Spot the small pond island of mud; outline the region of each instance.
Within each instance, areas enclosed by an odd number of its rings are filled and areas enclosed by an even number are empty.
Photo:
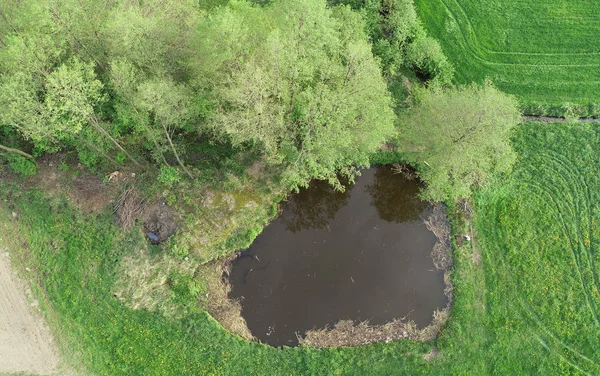
[[[243,315],[253,336],[263,342],[275,346],[296,345],[300,342],[317,346],[348,345],[395,340],[405,337],[419,339],[421,330],[431,324],[435,316],[446,315],[450,289],[446,285],[444,255],[438,254],[435,266],[432,250],[440,251],[440,243],[448,243],[448,233],[443,210],[419,199],[419,182],[394,173],[391,166],[380,166],[362,171],[355,184],[346,188],[345,192],[337,192],[325,182],[313,181],[307,189],[291,195],[281,206],[281,213],[233,263],[230,275],[232,290],[229,297],[241,301]],[[338,323],[338,332],[314,329],[333,328]],[[440,223],[445,229],[434,230]]]

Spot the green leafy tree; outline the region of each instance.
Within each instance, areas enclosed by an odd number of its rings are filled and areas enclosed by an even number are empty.
[[[521,121],[516,99],[499,91],[488,82],[481,86],[473,85],[456,89],[445,89],[433,88],[423,92],[419,102],[399,118],[400,146],[407,151],[412,161],[418,168],[420,177],[427,183],[426,198],[437,201],[470,196],[471,190],[484,185],[492,175],[509,171],[515,159],[515,155],[510,144],[511,129]]]
[[[4,75],[0,76],[0,124],[11,127],[20,133],[23,138],[30,141],[42,151],[56,151],[56,147],[60,142],[57,137],[49,132],[46,121],[46,111],[43,101],[39,100],[41,88],[41,83],[36,80],[31,76],[23,72],[17,72],[11,75]]]
[[[112,59],[123,58],[129,60],[138,68],[151,75],[162,76],[166,75],[181,78],[187,76],[185,63],[192,55],[194,51],[190,48],[190,40],[200,14],[197,1],[187,0],[150,0],[141,2],[135,1],[119,1],[113,8],[109,18],[102,29],[105,36],[108,53]],[[202,50],[195,52],[201,54]]]
[[[157,79],[142,83],[138,88],[136,106],[142,110],[145,114],[144,118],[148,120],[147,128],[155,140],[162,140],[155,143],[159,147],[162,155],[165,144],[173,154],[181,168],[185,171],[188,176],[193,180],[193,175],[185,165],[173,141],[173,134],[177,131],[181,131],[192,122],[195,116],[195,110],[192,104],[193,93],[188,88],[181,84],[177,84],[170,80],[166,79]]]
[[[106,125],[97,111],[106,99],[103,90],[103,84],[96,79],[92,63],[86,64],[74,57],[67,63],[62,65],[48,76],[46,84],[47,93],[45,99],[46,108],[48,115],[48,122],[53,134],[61,136],[67,133],[78,134],[84,131],[89,127],[108,139],[136,165],[140,166],[136,159],[128,152],[110,132],[105,129]]]
[[[218,28],[204,35],[221,37],[213,43],[220,46],[218,51],[212,50],[215,57],[212,64],[206,65],[208,77],[216,72],[224,77],[212,91],[219,104],[211,121],[212,130],[228,137],[236,144],[252,142],[262,149],[268,162],[285,166],[284,177],[292,186],[305,183],[311,178],[325,179],[337,184],[336,171],[351,175],[355,166],[368,165],[368,154],[376,149],[392,132],[393,115],[385,83],[382,79],[378,62],[373,58],[370,46],[362,29],[351,34],[344,33],[349,17],[355,25],[361,20],[348,9],[333,13],[323,1],[284,1],[275,3],[264,11],[264,22],[247,22],[256,19],[255,10],[244,4],[225,9],[214,19],[206,19],[204,29]],[[245,38],[238,39],[236,35],[252,35],[255,43],[244,45]],[[221,30],[227,30],[228,35],[222,35]]]
[[[449,84],[453,76],[454,70],[452,65],[444,54],[438,41],[430,37],[424,36],[411,43],[407,48],[407,60],[414,70],[426,79],[431,81],[435,84]]]
[[[42,3],[52,25],[53,33],[60,37],[64,44],[66,49],[84,61],[93,63],[102,70],[106,70],[107,60],[107,43],[109,39],[104,27],[107,23],[117,2],[101,2],[93,0],[47,0]]]

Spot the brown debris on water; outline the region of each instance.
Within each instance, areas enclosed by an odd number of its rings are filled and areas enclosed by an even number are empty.
[[[195,274],[201,274],[206,283],[207,294],[200,297],[200,303],[208,312],[217,321],[227,330],[248,340],[252,340],[253,336],[248,328],[246,321],[242,316],[241,312],[242,308],[240,302],[229,298],[228,296],[231,290],[231,286],[226,276],[230,275],[231,261],[235,258],[235,254],[228,259],[221,261],[217,261],[199,266]]]
[[[434,246],[431,255],[435,267],[439,270],[448,270],[452,265],[451,249],[450,234],[451,232],[449,223],[443,204],[439,203],[436,203],[433,208],[433,212],[424,222],[427,228],[434,233],[438,240]]]
[[[394,174],[399,174],[403,176],[407,180],[411,181],[417,178],[417,173],[415,169],[413,168],[408,164],[394,163],[392,166],[392,170]]]
[[[418,329],[417,325],[412,321],[406,321],[403,319],[397,319],[381,325],[369,325],[368,321],[356,323],[351,320],[341,320],[332,328],[325,328],[312,330],[308,331],[303,338],[298,336],[299,344],[318,348],[333,347],[352,347],[381,342],[387,343],[403,339],[408,339],[418,341],[428,341],[434,339],[441,328],[449,318],[450,303],[448,306],[441,310],[436,310],[433,314],[433,320],[430,325],[422,329]]]

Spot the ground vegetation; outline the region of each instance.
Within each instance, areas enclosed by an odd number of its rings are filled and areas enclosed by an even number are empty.
[[[416,0],[417,13],[428,33],[439,40],[443,51],[455,68],[455,82],[461,84],[480,83],[489,78],[504,92],[518,96],[522,110],[525,114],[577,117],[596,117],[600,116],[597,88],[600,59],[598,52],[598,24],[596,20],[599,4],[590,0],[576,1],[565,3],[554,0],[547,0],[531,2],[511,1],[499,2],[464,0]]]
[[[360,375],[401,374],[594,374],[598,372],[598,337],[595,313],[598,309],[596,224],[598,212],[596,205],[598,157],[593,148],[600,140],[600,132],[592,125],[541,124],[527,123],[517,129],[513,141],[518,154],[514,173],[505,179],[496,181],[474,195],[472,205],[465,201],[448,203],[454,265],[451,269],[454,303],[448,320],[435,339],[423,343],[406,339],[352,348],[324,349],[305,347],[278,349],[246,341],[225,331],[198,303],[207,292],[202,273],[186,275],[174,268],[168,277],[166,293],[177,314],[169,315],[157,308],[133,309],[118,298],[121,264],[141,253],[156,257],[163,257],[135,231],[125,232],[116,227],[111,207],[92,216],[82,214],[68,200],[57,198],[51,199],[38,192],[15,187],[14,183],[3,182],[0,204],[3,219],[17,213],[16,219],[2,222],[0,228],[2,243],[21,272],[29,280],[63,349],[76,365],[100,374],[121,375],[140,374],[265,374],[337,374]]]

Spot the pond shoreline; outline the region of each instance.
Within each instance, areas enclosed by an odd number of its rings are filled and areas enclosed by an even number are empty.
[[[426,225],[436,236],[438,240],[431,253],[435,268],[444,272],[444,293],[448,299],[446,306],[433,312],[433,320],[429,325],[421,329],[418,328],[414,321],[403,318],[379,325],[370,325],[368,321],[356,322],[349,320],[339,320],[332,329],[327,327],[307,332],[304,338],[299,337],[299,344],[318,348],[339,347],[352,347],[381,342],[387,343],[403,339],[408,339],[416,341],[426,341],[433,340],[448,320],[453,302],[453,286],[449,271],[453,264],[450,234],[451,234],[450,224],[443,203],[436,203],[432,214],[424,220]]]
[[[395,252],[394,249],[403,249],[401,245],[393,242],[391,238],[385,242],[389,242],[388,248],[391,247],[387,252],[392,252],[385,256],[382,254],[377,257],[375,253],[371,255],[372,252],[376,252],[377,246],[373,244],[376,248],[364,255],[368,258],[363,260],[363,264],[366,260],[368,264],[361,266],[368,268],[344,272],[331,281],[335,284],[343,284],[346,279],[350,278],[347,282],[345,287],[339,287],[350,291],[343,292],[344,290],[334,293],[333,298],[338,299],[340,293],[343,301],[344,301],[352,296],[352,300],[363,299],[353,295],[357,293],[364,294],[365,288],[364,283],[365,279],[374,278],[379,279],[380,277],[369,277],[370,273],[366,270],[373,270],[374,265],[379,265],[377,260],[381,260],[386,266],[381,270],[377,267],[375,276],[380,275],[388,275],[393,270],[392,274],[401,275],[392,278],[404,278],[397,281],[401,283],[395,287],[391,285],[386,286],[386,282],[375,290],[384,289],[381,291],[385,296],[383,302],[390,301],[395,305],[399,304],[409,310],[408,315],[404,314],[400,314],[396,311],[389,311],[396,313],[386,319],[381,319],[373,321],[368,318],[373,316],[366,311],[366,314],[353,319],[344,318],[344,314],[338,316],[334,314],[332,318],[340,317],[339,319],[331,320],[326,320],[330,322],[323,326],[309,327],[306,329],[306,338],[303,329],[298,332],[292,332],[292,336],[298,341],[281,343],[273,343],[272,337],[265,337],[263,332],[261,339],[263,341],[268,340],[267,342],[274,346],[307,345],[315,347],[357,346],[377,342],[389,342],[398,340],[404,338],[408,338],[416,340],[428,340],[434,338],[442,325],[445,323],[448,317],[453,298],[452,293],[452,286],[448,271],[452,264],[450,234],[450,228],[443,204],[439,203],[429,208],[426,214],[421,214],[415,213],[417,221],[421,223],[419,226],[429,233],[433,239],[428,247],[429,251],[421,256],[425,259],[429,260],[429,272],[437,271],[440,279],[440,287],[439,294],[444,297],[444,302],[436,308],[426,308],[420,307],[421,311],[413,312],[410,305],[406,307],[405,304],[414,304],[408,302],[413,300],[404,301],[408,297],[403,297],[405,293],[401,292],[405,283],[409,283],[409,287],[414,283],[420,284],[419,280],[433,274],[427,272],[427,267],[423,270],[419,269],[415,269],[411,272],[407,270],[403,272],[401,270],[406,267],[412,268],[419,265],[424,261],[413,261],[419,263],[412,266],[401,266],[398,270],[394,267],[389,271],[389,264],[397,265],[394,260],[399,256],[403,259],[402,252],[397,256],[393,256]],[[203,305],[208,308],[208,311],[227,329],[242,336],[247,339],[258,339],[249,334],[248,326],[246,321],[247,317],[242,316],[242,305],[244,305],[246,296],[238,294],[231,295],[231,290],[236,288],[230,284],[232,280],[232,266],[237,262],[241,262],[248,264],[242,272],[238,270],[236,278],[238,279],[243,278],[238,283],[246,284],[247,280],[251,280],[256,281],[256,278],[263,278],[259,275],[265,272],[265,268],[272,262],[269,255],[257,254],[251,248],[243,253],[239,252],[229,257],[225,260],[218,261],[210,265],[205,265],[209,269],[216,270],[210,274],[215,274],[214,278],[209,278],[218,283],[209,283],[213,286],[209,290],[208,299],[204,299]],[[285,295],[293,296],[297,299],[301,300],[303,305],[305,303],[313,316],[316,310],[326,310],[320,312],[328,312],[326,309],[327,305],[322,306],[318,304],[311,303],[311,295],[306,296],[307,302],[302,297],[302,290],[290,292],[290,287],[285,291]],[[270,290],[272,295],[274,290],[277,288],[281,289],[282,284],[286,289],[290,281],[282,282],[278,285],[272,285],[260,294],[269,294]],[[286,323],[290,326],[291,322],[279,321],[273,322],[262,317],[263,321],[273,325],[273,329],[280,328]],[[336,246],[335,243],[336,236],[329,240],[335,241],[325,249],[329,249],[332,246],[342,248],[349,251],[352,244],[357,244],[352,242],[344,246],[343,242]],[[331,230],[326,222],[317,220],[319,226],[323,227],[326,237]],[[395,201],[399,205],[397,209],[382,209],[385,210],[406,210],[401,202],[400,198],[396,196]],[[378,231],[375,231],[370,235],[365,234],[360,237],[383,236],[384,232]],[[292,264],[299,262],[304,263],[311,259],[309,255],[301,256],[301,259],[293,262]],[[395,213],[385,212],[382,214],[391,221],[390,215],[403,215],[400,213]],[[301,225],[297,230],[306,225],[306,222],[292,222],[294,226]],[[318,202],[312,202],[308,207],[322,208]],[[272,235],[268,235],[267,238],[259,238],[258,242],[270,241]],[[263,329],[270,334],[266,336],[271,336],[274,332],[269,324],[269,328]],[[420,299],[424,298],[429,299],[434,298],[423,295],[415,295],[415,298]],[[373,312],[373,309],[384,309],[383,307],[373,306],[370,311],[380,316],[382,314]],[[312,274],[309,270],[310,280],[305,281],[305,283],[314,283]],[[391,225],[396,226],[393,222],[384,226],[389,231],[395,227],[388,227]],[[411,232],[403,236],[416,237],[420,232],[412,234]],[[315,269],[321,280],[324,271]],[[386,293],[383,291],[395,291],[400,288],[397,292],[401,295]],[[255,322],[254,324],[254,335],[261,333],[260,329],[257,331]],[[372,180],[365,180],[360,184],[365,190],[365,184]],[[332,198],[326,195],[325,202],[331,203]],[[325,261],[320,261],[316,264],[321,266],[323,262],[330,264],[326,257]],[[403,190],[398,186],[392,186],[393,191]],[[339,266],[343,269],[349,266],[344,266],[346,261],[340,260],[343,263]],[[418,291],[423,291],[419,294],[422,294],[429,290],[421,290],[425,287],[419,287]],[[359,194],[357,190],[358,196],[353,199],[365,200],[360,198],[363,193]],[[394,179],[403,179],[397,174],[393,174]],[[410,277],[417,272],[414,278],[414,282],[408,282],[414,277]],[[323,282],[316,282],[318,287],[321,283],[327,283],[325,279]],[[354,255],[360,258],[363,255],[359,248],[360,255]],[[364,270],[368,273],[363,275],[359,270]],[[287,256],[279,254],[276,258],[286,257]],[[341,217],[347,217],[350,213],[345,213]],[[379,166],[380,169],[386,170],[385,166]],[[402,192],[400,197],[407,194],[407,192]],[[375,225],[376,230],[382,225]],[[268,280],[261,283],[272,283]],[[384,195],[376,197],[380,200]],[[272,304],[268,299],[266,304]],[[419,318],[416,324],[414,318]],[[307,251],[308,248],[299,248]],[[288,205],[291,203],[287,202],[283,205]],[[427,284],[432,282],[422,281]],[[372,175],[372,171],[366,175]],[[352,258],[351,253],[347,257]],[[275,266],[275,268],[281,268],[281,266]],[[361,308],[365,308],[359,306],[354,309]],[[279,305],[287,303],[280,302]],[[324,253],[329,254],[330,250]],[[352,294],[346,297],[347,293]],[[305,215],[300,217],[305,219]],[[283,317],[288,317],[286,313]],[[285,246],[280,244],[278,247]],[[266,289],[263,285],[262,290]],[[338,207],[334,212],[340,209]],[[339,227],[340,223],[335,225]],[[351,233],[355,231],[350,229]],[[323,294],[320,291],[318,295]],[[282,227],[281,224],[276,226]],[[387,259],[392,256],[391,260]],[[372,222],[370,226],[374,226]],[[279,231],[283,231],[280,227]],[[391,230],[395,232],[399,230]],[[385,236],[393,236],[389,234]],[[399,246],[402,248],[394,248]],[[359,309],[359,313],[363,310]],[[295,314],[294,310],[291,314]],[[287,273],[291,272],[288,269]],[[211,305],[214,308],[210,309]],[[409,195],[417,193],[410,193]],[[316,251],[318,253],[323,251]],[[379,210],[382,210],[380,206]],[[311,248],[307,245],[305,246]],[[421,298],[416,297],[421,296]]]

